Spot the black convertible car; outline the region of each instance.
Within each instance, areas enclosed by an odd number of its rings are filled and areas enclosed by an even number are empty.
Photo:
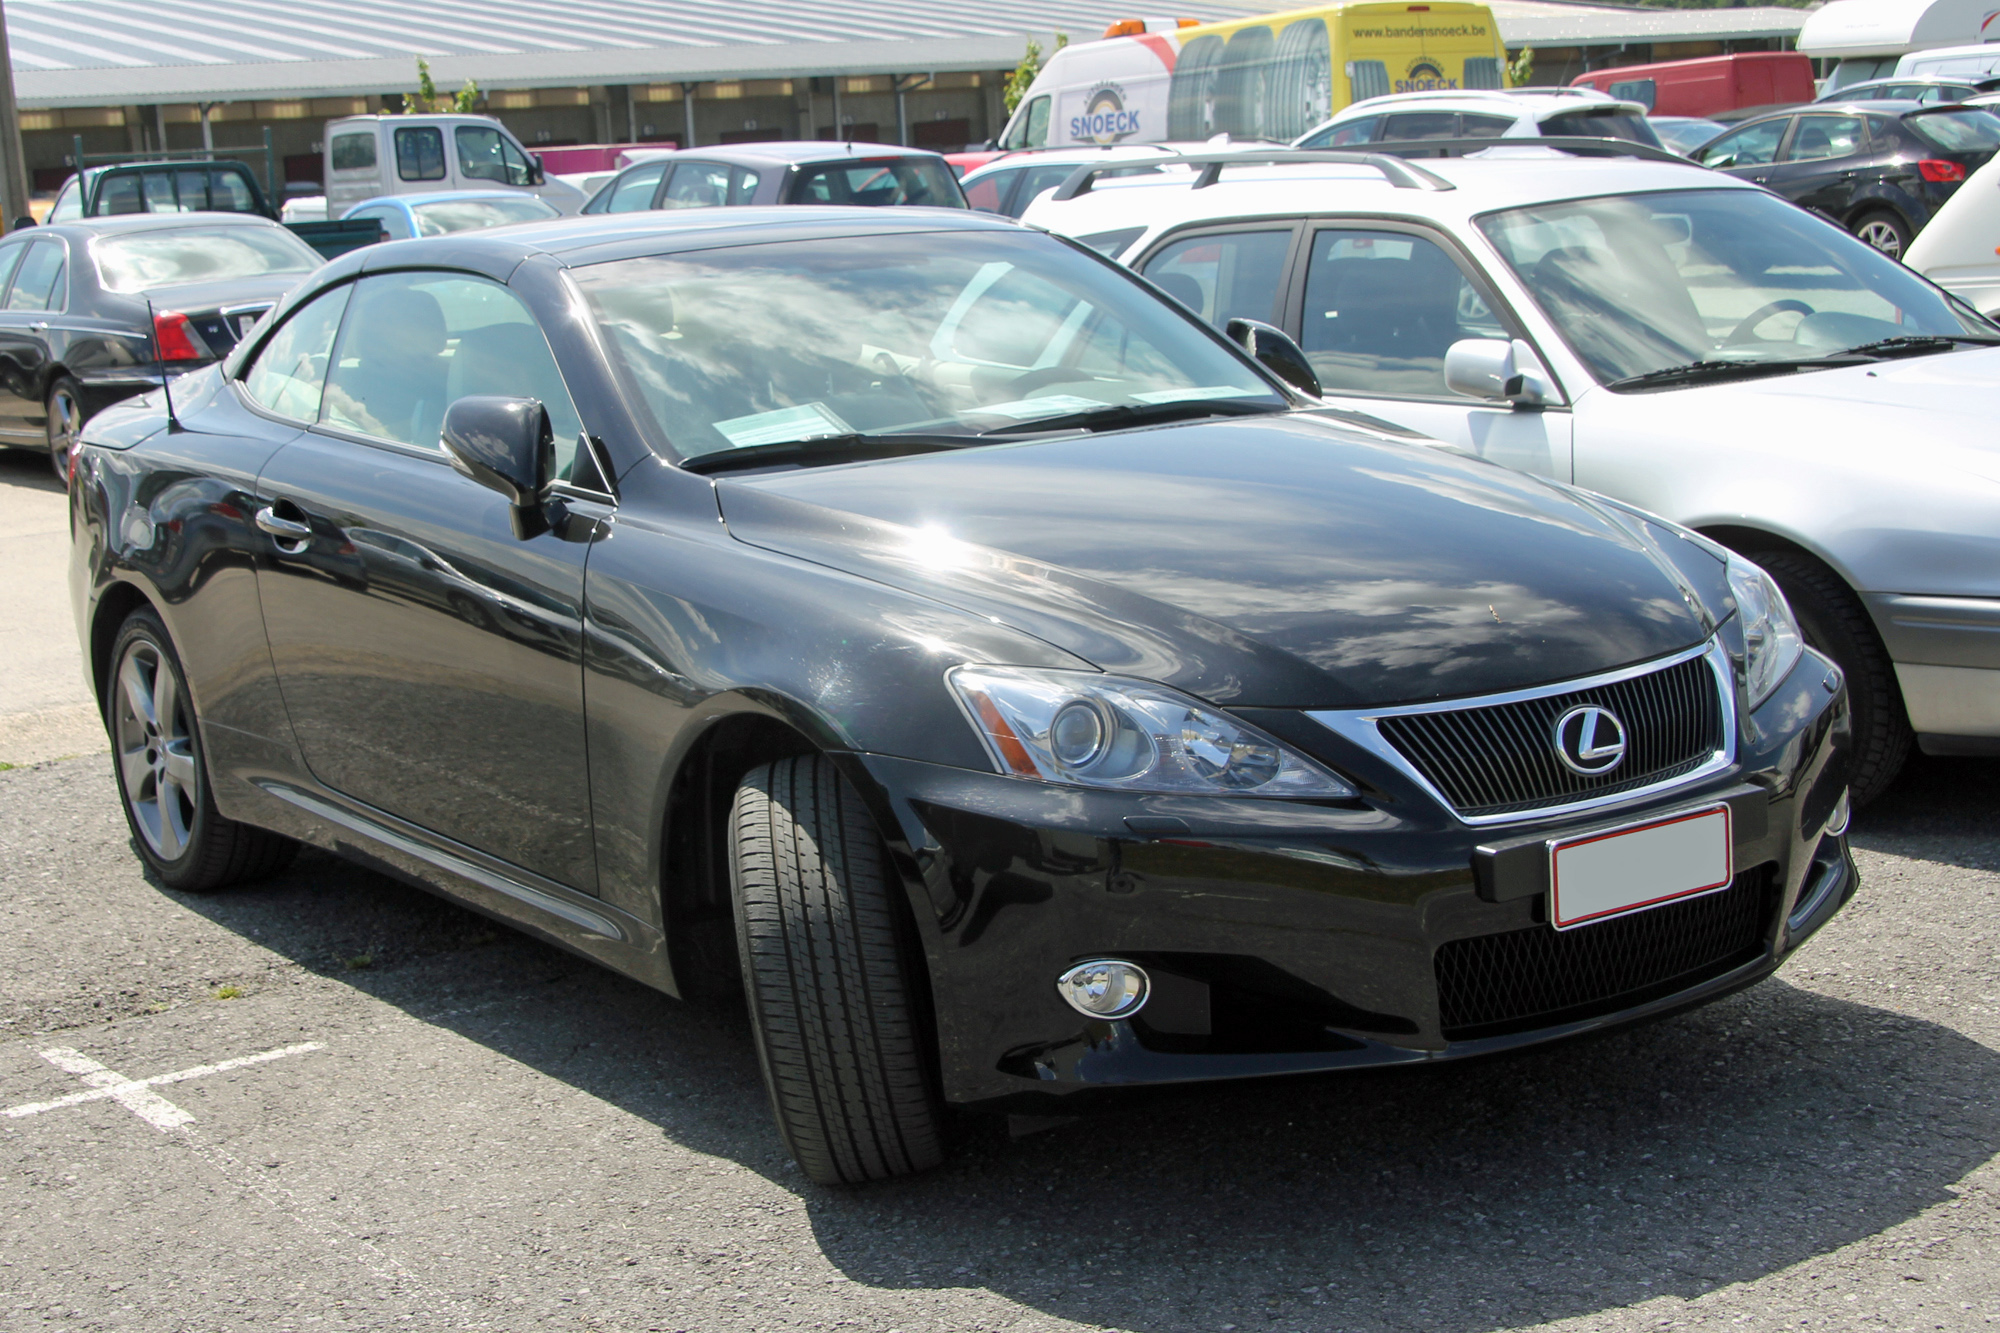
[[[104,406],[161,384],[162,376],[193,370],[226,354],[250,325],[321,261],[316,253],[280,226],[263,218],[222,214],[161,213],[19,229],[0,241],[0,444],[48,451],[58,476],[68,477],[71,450],[83,423]]]
[[[1058,238],[964,210],[747,209],[571,220],[362,250],[321,269],[219,366],[106,412],[85,431],[72,498],[74,604],[138,853],[166,887],[202,891],[274,871],[303,839],[407,876],[672,993],[741,978],[781,1132],[813,1179],[858,1182],[936,1162],[946,1106],[1041,1112],[1119,1086],[1418,1062],[1490,1052],[1671,1012],[1759,981],[1848,900],[1845,692],[1838,670],[1808,649],[1763,571],[1692,534],[1598,498],[1294,410],[1310,400],[1138,278]],[[1241,341],[1303,383],[1284,335],[1249,326]]]

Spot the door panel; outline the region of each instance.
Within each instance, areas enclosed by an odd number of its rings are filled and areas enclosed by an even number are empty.
[[[1808,114],[1799,116],[1784,158],[1770,169],[1768,187],[1805,207],[1817,209],[1837,219],[1843,216],[1855,192],[1857,171],[1866,160],[1868,138],[1863,117],[1852,115]]]
[[[0,314],[0,432],[16,440],[45,438],[46,407],[42,397],[51,363],[51,321],[60,322],[66,296],[66,247],[60,239],[40,238],[31,243],[14,276]]]
[[[299,543],[275,539],[260,586],[273,662],[298,745],[312,774],[328,787],[450,839],[588,893],[595,885],[584,740],[580,641],[584,566],[589,545],[608,513],[580,501],[576,517],[529,541],[516,539],[508,503],[451,468],[437,438],[446,403],[474,394],[533,394],[548,407],[567,467],[580,433],[575,409],[543,336],[518,295],[470,274],[385,274],[356,283],[326,366],[320,425],[276,454],[259,480],[274,517],[306,525],[311,535]]]

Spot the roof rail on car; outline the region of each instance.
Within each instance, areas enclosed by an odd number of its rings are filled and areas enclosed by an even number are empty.
[[[1577,156],[1606,157],[1629,157],[1681,165],[1701,165],[1668,149],[1630,141],[1593,136],[1547,136],[1541,137],[1471,138],[1444,138],[1371,142],[1365,146],[1370,152],[1400,156],[1408,154],[1431,154],[1441,157],[1461,157],[1487,149],[1533,147],[1549,148]]]
[[[1225,166],[1258,166],[1324,163],[1366,166],[1379,171],[1394,187],[1445,192],[1456,188],[1451,182],[1399,158],[1376,152],[1281,149],[1246,153],[1192,154],[1144,161],[1151,167],[1183,165],[1201,168],[1191,188],[1200,189],[1216,184]],[[1091,190],[1096,180],[1132,163],[1084,164],[1071,174],[1052,195],[1056,202],[1071,199]]]

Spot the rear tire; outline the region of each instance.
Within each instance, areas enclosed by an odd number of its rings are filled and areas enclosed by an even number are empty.
[[[765,764],[748,774],[738,788],[730,814],[731,868],[738,947],[762,1071],[781,1135],[807,1176],[821,1184],[854,1184],[923,1170],[942,1161],[941,1111],[920,1008],[922,987],[880,837],[858,794],[824,756],[813,755]]]
[[[152,608],[141,608],[128,615],[115,639],[103,702],[121,803],[143,862],[166,887],[187,892],[203,892],[269,876],[282,869],[295,857],[299,844],[280,835],[227,819],[217,808],[205,762],[198,719],[170,636]]]
[[[67,486],[70,479],[70,455],[80,434],[84,421],[80,386],[75,379],[64,376],[57,379],[49,391],[46,403],[46,433],[51,463],[59,479]]]
[[[1835,572],[1816,558],[1794,550],[1746,551],[1747,556],[1771,573],[1790,603],[1808,643],[1834,660],[1846,675],[1854,746],[1851,786],[1853,804],[1858,807],[1872,801],[1892,782],[1906,761],[1913,739],[1893,664],[1880,637],[1859,600]]]
[[[1908,223],[1895,213],[1885,209],[1877,209],[1864,214],[1853,221],[1851,230],[1858,238],[1889,257],[1900,260],[1913,238],[1913,233]]]

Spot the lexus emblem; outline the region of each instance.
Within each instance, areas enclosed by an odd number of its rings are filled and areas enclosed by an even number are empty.
[[[1555,724],[1553,739],[1557,756],[1566,767],[1583,776],[1600,776],[1612,771],[1622,762],[1627,750],[1627,736],[1622,722],[1609,710],[1597,705],[1581,705],[1564,713]]]

